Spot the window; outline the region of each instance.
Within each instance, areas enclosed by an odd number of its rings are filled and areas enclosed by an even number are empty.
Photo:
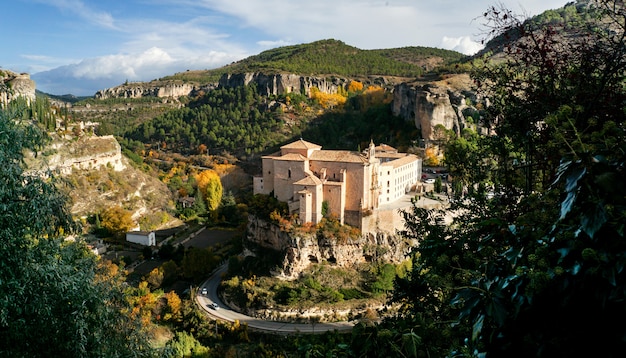
[[[291,169],[288,169],[288,178],[291,178]]]

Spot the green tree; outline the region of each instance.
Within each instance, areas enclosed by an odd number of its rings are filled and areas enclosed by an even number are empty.
[[[38,150],[44,141],[44,135],[33,126],[20,120],[26,108],[9,105],[8,109],[0,110],[0,223],[0,356],[13,357],[45,357],[56,356],[81,357],[148,356],[151,352],[144,335],[139,330],[139,326],[122,312],[128,308],[123,297],[121,279],[104,265],[99,265],[97,259],[81,242],[63,241],[64,237],[78,230],[69,212],[66,196],[57,188],[58,180],[53,176],[46,179],[25,172],[22,166],[24,150]]]
[[[626,242],[623,229],[626,216],[626,183],[623,172],[626,158],[625,123],[626,13],[622,2],[601,0],[579,10],[592,13],[567,41],[551,27],[517,19],[508,9],[493,7],[486,13],[495,35],[514,36],[515,42],[505,46],[506,59],[498,63],[488,63],[474,74],[484,94],[493,100],[483,115],[497,135],[486,141],[482,157],[493,161],[480,160],[466,172],[471,179],[488,168],[499,181],[501,192],[491,199],[486,197],[483,185],[469,192],[465,200],[456,202],[456,212],[452,225],[444,225],[444,213],[415,207],[407,213],[405,235],[420,242],[413,259],[413,269],[406,280],[399,280],[395,300],[403,304],[402,316],[397,320],[421,337],[424,349],[437,355],[562,357],[579,356],[618,357],[626,348],[626,331],[620,323],[626,318],[626,270]],[[446,157],[449,165],[460,165],[451,157]]]

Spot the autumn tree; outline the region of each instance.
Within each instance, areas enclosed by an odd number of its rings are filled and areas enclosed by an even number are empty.
[[[215,213],[219,206],[222,198],[223,190],[221,180],[219,176],[215,171],[211,170],[206,170],[199,173],[196,178],[198,189],[202,194],[207,208],[210,212]]]
[[[315,100],[321,107],[325,109],[330,108],[334,108],[339,107],[346,103],[347,97],[343,96],[340,94],[331,94],[325,93],[321,91],[316,87],[312,87],[310,94],[311,99]]]
[[[364,87],[362,82],[351,80],[353,81],[350,81],[347,87],[348,94],[349,93],[356,93],[362,91]]]
[[[117,237],[121,237],[125,233],[131,230],[135,225],[130,212],[126,210],[119,206],[113,206],[106,209],[100,214],[101,226]]]

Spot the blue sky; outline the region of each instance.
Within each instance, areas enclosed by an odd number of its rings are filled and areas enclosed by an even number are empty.
[[[500,3],[520,14],[535,15],[547,10],[563,7],[568,0],[318,0],[314,1],[288,0],[11,0],[2,3],[0,67],[17,72],[28,72],[35,81],[39,90],[54,94],[92,95],[98,90],[118,85],[126,81],[147,81],[190,69],[205,69],[216,68],[271,48],[333,38],[362,49],[374,49],[413,46],[427,46],[450,49],[469,54],[480,50],[481,30],[481,15],[489,6]]]

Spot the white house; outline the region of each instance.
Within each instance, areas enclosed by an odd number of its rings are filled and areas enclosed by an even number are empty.
[[[126,241],[143,245],[148,246],[156,246],[156,242],[155,233],[152,231],[148,232],[142,231],[132,231],[126,233]]]

